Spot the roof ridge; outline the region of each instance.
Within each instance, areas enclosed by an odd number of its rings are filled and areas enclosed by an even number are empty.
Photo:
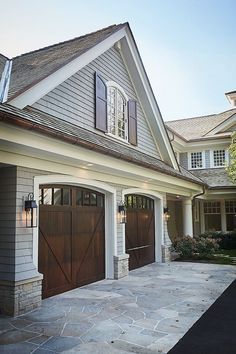
[[[223,114],[227,112],[234,111],[236,110],[236,108],[231,108],[231,109],[223,111],[223,112],[216,113],[203,116],[191,117],[187,118],[177,119],[169,121],[164,122],[166,123],[166,124],[174,122],[178,122],[181,121],[194,119],[205,118],[216,116]]]
[[[114,24],[107,27],[102,28],[102,29],[85,34],[81,35],[82,36],[75,37],[71,39],[60,42],[37,49],[21,54],[12,58],[13,59],[17,59],[17,58],[25,56],[31,54],[51,48],[56,47],[56,46],[82,39],[94,34],[97,33],[110,29],[113,27],[114,28],[127,24],[127,21],[126,23]]]
[[[210,115],[200,116],[194,117],[190,117],[178,119],[167,121],[164,123],[169,123],[182,121],[186,120],[195,119],[204,118],[214,116],[219,114],[208,114]]]

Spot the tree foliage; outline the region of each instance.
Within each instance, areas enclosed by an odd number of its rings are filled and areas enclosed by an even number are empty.
[[[226,170],[231,180],[236,184],[236,130],[232,135],[232,142],[230,146],[229,147],[229,151],[230,159],[228,167],[227,166]]]

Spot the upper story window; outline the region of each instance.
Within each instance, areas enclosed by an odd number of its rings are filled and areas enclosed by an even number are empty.
[[[213,167],[221,167],[225,166],[226,158],[226,151],[224,150],[214,150],[213,153]]]
[[[204,157],[203,152],[192,152],[190,155],[190,168],[193,169],[197,169],[204,168]]]
[[[109,133],[127,141],[128,139],[128,135],[127,112],[127,102],[128,100],[124,92],[117,84],[108,82],[107,85],[107,108],[108,130]]]
[[[102,132],[111,134],[116,137],[133,145],[137,145],[137,103],[134,99],[129,99],[121,86],[114,82],[108,81],[106,82],[99,74],[95,72],[95,128]]]

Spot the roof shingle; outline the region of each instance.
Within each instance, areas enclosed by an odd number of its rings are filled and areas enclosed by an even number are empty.
[[[236,108],[221,113],[205,116],[190,118],[183,119],[165,122],[166,126],[184,138],[184,139],[189,140],[199,139],[203,137],[213,129],[236,113]]]
[[[63,66],[105,39],[126,25],[126,23],[123,24],[113,25],[95,32],[66,41],[30,52],[13,58],[12,70],[9,91],[8,100],[10,100],[35,84],[48,76]]]

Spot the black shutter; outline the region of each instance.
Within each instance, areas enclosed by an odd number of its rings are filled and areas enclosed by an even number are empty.
[[[137,102],[133,100],[129,100],[128,103],[128,120],[129,138],[129,142],[133,145],[137,145]]]
[[[104,132],[107,132],[107,88],[105,83],[101,76],[95,72],[95,128],[100,130]]]

